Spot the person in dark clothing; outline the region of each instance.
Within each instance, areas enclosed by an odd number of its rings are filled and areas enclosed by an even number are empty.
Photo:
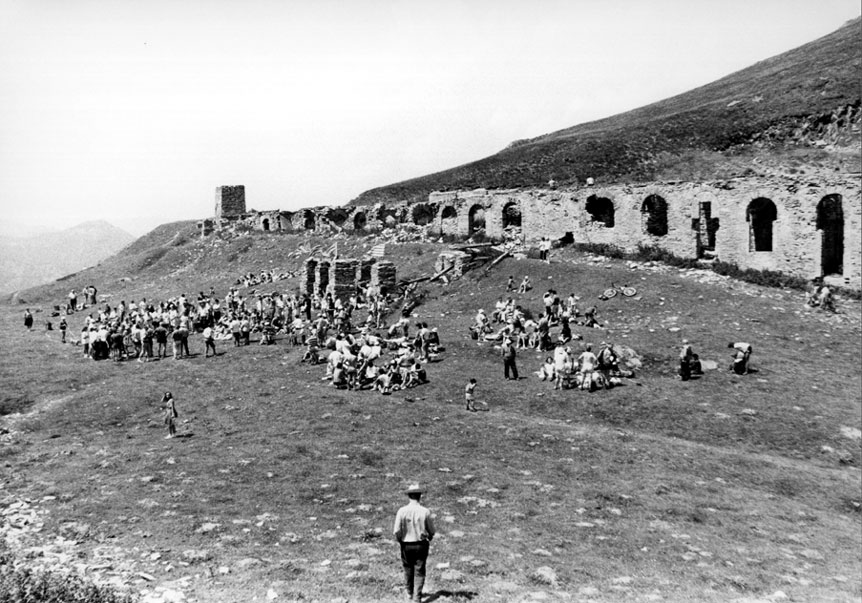
[[[504,341],[501,351],[504,363],[504,375],[505,379],[509,379],[518,380],[519,377],[516,364],[516,351],[512,339],[507,337]]]

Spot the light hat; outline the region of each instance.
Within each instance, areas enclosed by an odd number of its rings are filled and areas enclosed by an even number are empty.
[[[427,490],[417,483],[410,484],[404,491],[404,494],[424,494]]]

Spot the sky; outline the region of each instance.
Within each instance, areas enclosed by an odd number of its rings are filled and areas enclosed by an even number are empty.
[[[295,210],[302,207],[344,204],[368,189],[446,169],[496,153],[514,140],[532,137],[642,106],[686,91],[830,33],[862,12],[858,0],[435,0],[431,2],[380,0],[74,0],[0,0],[0,221],[22,227],[64,228],[99,218],[140,236],[161,223],[212,216],[216,186],[244,184],[247,208]]]

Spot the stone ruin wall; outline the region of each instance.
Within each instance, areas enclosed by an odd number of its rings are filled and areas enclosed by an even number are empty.
[[[681,257],[709,259],[716,258],[745,268],[777,270],[806,279],[837,272],[841,285],[862,289],[862,184],[858,174],[828,176],[813,182],[782,178],[747,178],[701,183],[653,183],[583,187],[575,189],[529,189],[434,192],[425,203],[338,207],[317,207],[291,211],[250,212],[235,216],[216,215],[215,229],[235,222],[260,230],[291,232],[329,232],[370,233],[401,224],[427,225],[430,234],[469,237],[481,232],[491,239],[504,238],[506,226],[529,243],[547,237],[579,243],[603,243],[634,251],[640,245],[656,246]],[[823,249],[843,237],[843,254],[826,258]],[[838,209],[838,221],[824,222],[829,207]],[[651,217],[659,215],[658,227]]]

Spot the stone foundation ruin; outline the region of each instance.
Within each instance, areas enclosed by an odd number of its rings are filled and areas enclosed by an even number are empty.
[[[744,268],[775,270],[807,279],[824,276],[846,287],[862,289],[862,185],[858,174],[833,174],[810,181],[781,177],[756,177],[708,182],[662,182],[570,188],[453,191],[431,193],[426,203],[308,208],[295,211],[246,211],[244,189],[241,185],[216,188],[216,216],[199,224],[203,235],[238,224],[261,231],[282,232],[370,233],[401,224],[421,225],[435,236],[451,235],[465,238],[481,234],[490,239],[502,239],[505,233],[518,233],[528,243],[547,237],[568,242],[610,244],[633,252],[641,245],[658,247],[681,257],[726,261]],[[371,278],[366,267],[364,279]]]

